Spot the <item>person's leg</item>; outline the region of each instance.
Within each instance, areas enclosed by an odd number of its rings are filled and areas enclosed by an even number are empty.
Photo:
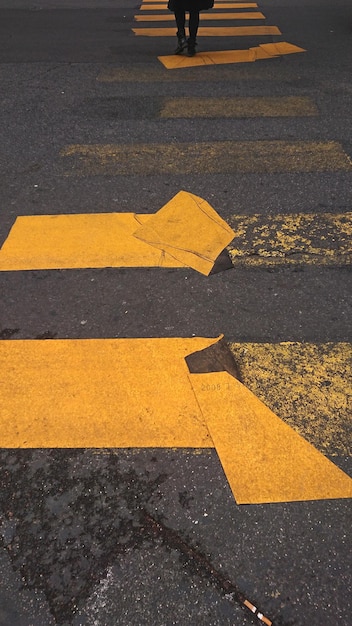
[[[188,51],[188,56],[194,56],[195,52],[196,40],[199,24],[200,19],[199,16],[199,10],[191,10],[189,16],[189,28]]]
[[[180,54],[187,47],[187,43],[185,33],[185,11],[182,9],[178,9],[180,10],[175,11],[175,17],[177,28],[177,34],[178,44],[175,50],[175,54]]]

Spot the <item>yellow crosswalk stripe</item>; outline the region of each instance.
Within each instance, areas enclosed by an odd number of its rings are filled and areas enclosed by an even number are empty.
[[[115,82],[122,83],[129,83],[134,82],[145,83],[149,82],[158,83],[167,83],[184,82],[188,83],[201,80],[205,78],[196,66],[192,69],[191,65],[185,72],[165,72],[162,65],[148,64],[140,64],[131,67],[113,66],[102,68],[96,76],[97,81],[103,83],[111,83]],[[204,74],[206,73],[206,80],[211,83],[234,79],[233,67],[225,66],[220,69],[215,63],[207,64]],[[272,73],[266,78],[270,85],[279,80],[279,76]],[[251,78],[262,78],[262,72],[253,70]],[[183,58],[192,61],[191,58],[185,57]],[[248,56],[247,50],[247,60],[251,60]],[[159,56],[159,60],[165,58]]]
[[[187,192],[181,191],[153,215],[127,213],[35,216],[18,217],[0,252],[0,271],[11,270],[79,268],[92,267],[190,267],[206,275],[211,272],[218,257],[233,238],[235,234],[225,221],[221,219],[210,205],[203,199]]]
[[[318,115],[318,108],[310,97],[304,96],[260,97],[255,97],[222,97],[214,98],[186,97],[170,98],[165,100],[160,112],[161,118],[224,118],[261,117],[314,116]]]
[[[215,3],[214,7],[216,10],[221,9],[234,9],[255,8],[259,7],[257,3],[240,3],[230,2],[226,3],[222,2],[223,3]],[[150,3],[143,2],[140,8],[141,11],[152,11],[163,10],[163,11],[167,9],[167,4],[164,0],[160,0],[160,4]],[[202,18],[204,17],[205,13],[202,13]]]
[[[277,26],[245,26],[223,27],[204,27],[200,26],[198,33],[198,37],[227,37],[250,36],[277,35],[281,35],[281,32]],[[175,28],[132,28],[133,32],[138,36],[157,37],[175,37]]]
[[[244,13],[237,13],[233,12],[231,13],[205,13],[202,16],[202,21],[211,20],[211,21],[226,20],[261,20],[266,18],[262,13],[258,12]],[[158,14],[156,15],[135,15],[134,20],[138,22],[176,21],[172,14],[168,14],[162,15]]]
[[[191,339],[139,339],[31,340],[0,341],[1,400],[0,432],[1,446],[5,448],[138,447],[215,447],[237,503],[253,503],[352,497],[352,479],[340,470],[295,430],[278,417],[243,384],[226,371],[193,372],[187,368],[186,359],[191,355],[215,346],[218,340],[195,337]],[[351,360],[345,363],[350,375]],[[345,343],[341,351],[349,349]]]
[[[341,214],[298,214],[269,216],[261,214],[246,216],[233,215],[228,221],[225,239],[220,238],[218,247],[213,254],[213,262],[209,261],[195,262],[192,258],[176,252],[169,248],[165,239],[159,247],[155,246],[155,233],[149,234],[149,242],[136,235],[141,225],[148,226],[153,215],[126,213],[113,213],[29,216],[18,217],[0,251],[0,271],[102,267],[190,267],[207,274],[218,254],[227,246],[233,266],[264,267],[279,265],[299,265],[342,266],[352,265],[352,212]],[[201,255],[200,242],[201,222],[193,204],[189,207],[192,214],[188,214],[186,203],[182,202],[179,213],[183,217],[185,226],[183,248],[197,249]],[[212,224],[204,222],[204,228],[208,237],[215,241]],[[175,227],[169,227],[169,241],[174,241],[177,235]],[[169,215],[169,223],[174,225],[174,215]],[[192,240],[191,232],[196,233],[196,240]]]
[[[191,58],[183,55],[175,55],[159,56],[158,59],[167,69],[175,69],[215,65],[255,62],[255,61],[273,58],[283,55],[301,53],[306,50],[285,42],[279,42],[275,44],[261,44],[256,47],[240,50],[230,50],[202,52]]]
[[[352,166],[351,161],[338,142],[290,141],[273,141],[215,142],[160,144],[153,143],[143,144],[73,144],[62,149],[60,153],[69,166],[68,174],[83,175],[129,175],[186,174],[198,172],[204,174],[234,172],[297,172],[350,171]]]

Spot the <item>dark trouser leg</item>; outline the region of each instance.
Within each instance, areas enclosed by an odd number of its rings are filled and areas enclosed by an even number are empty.
[[[174,53],[178,55],[182,53],[187,46],[187,43],[185,35],[185,11],[181,9],[175,12],[175,17],[177,28],[177,35],[178,43]]]
[[[181,9],[175,12],[175,17],[177,28],[177,36],[179,39],[185,37],[185,11]]]
[[[195,10],[196,11],[190,11],[189,18],[189,39],[194,45],[195,43],[199,25],[199,11]]]

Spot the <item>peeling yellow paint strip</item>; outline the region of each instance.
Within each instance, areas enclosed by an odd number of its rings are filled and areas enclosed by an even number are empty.
[[[346,342],[313,344],[309,343],[287,342],[278,344],[266,343],[231,343],[230,347],[240,371],[243,382],[253,393],[283,420],[323,453],[332,456],[348,456],[352,455],[351,444],[352,385],[352,344]]]
[[[30,340],[0,341],[0,446],[4,448],[106,448],[149,447],[216,448],[237,503],[251,503],[352,497],[352,480],[279,418],[245,387],[226,372],[203,374],[190,374],[185,361],[185,356],[213,345],[217,339],[196,338],[188,339],[138,339]]]
[[[204,174],[234,172],[307,172],[351,170],[351,162],[340,144],[336,142],[274,141],[225,142],[154,144],[122,144],[70,145],[62,149],[60,153],[70,167],[70,173],[77,175],[128,175],[185,174],[197,172]]]
[[[210,273],[218,256],[234,237],[234,232],[204,199],[188,192],[180,191],[154,215],[116,214],[83,214],[18,217],[0,252],[0,271],[14,271],[18,270],[111,267],[190,267],[206,275]]]
[[[257,3],[252,3],[230,2],[226,3],[222,2],[223,3],[215,3],[214,8],[215,10],[220,9],[236,9],[255,8],[259,7]],[[148,3],[144,2],[139,9],[143,11],[152,10],[152,11],[159,10],[167,10],[167,2],[164,0],[160,0],[160,3],[158,4],[155,3],[158,0],[153,0],[154,3]],[[202,20],[204,17],[205,13],[202,13]]]
[[[338,498],[352,498],[352,479],[344,473],[303,438],[280,419],[240,382],[226,373],[218,372],[209,374],[192,374],[191,381],[206,423],[233,493],[238,504],[246,504]]]
[[[298,97],[290,96],[288,97],[235,97],[203,98],[199,97],[193,98],[187,97],[173,98],[165,102],[160,112],[161,118],[214,118],[219,117],[224,118],[251,117],[314,116],[318,115],[318,109],[310,97]]]
[[[262,13],[258,12],[251,12],[241,13],[235,12],[227,13],[206,13],[202,14],[202,21],[207,20],[215,21],[220,20],[258,20],[265,19],[265,17]],[[155,15],[135,15],[134,17],[135,21],[140,22],[172,21],[175,21],[175,18],[173,14],[167,14],[163,15],[157,14]]]
[[[278,56],[305,52],[305,50],[287,42],[280,42],[276,44],[263,44],[248,49],[201,52],[192,58],[182,55],[175,55],[159,56],[158,58],[163,65],[168,69],[175,69],[214,65],[243,63],[254,62],[258,60],[274,58]]]
[[[216,259],[234,237],[234,232],[206,201],[196,195],[181,191],[154,215],[140,226],[135,232],[134,236],[180,261],[184,264],[206,275],[210,273],[213,268]]]
[[[281,35],[281,31],[275,26],[239,26],[237,27],[200,27],[198,31],[198,37],[227,37],[244,36]],[[133,28],[132,30],[137,36],[162,37],[175,37],[175,28]]]
[[[348,265],[352,263],[352,211],[342,214],[300,214],[269,216],[265,215],[242,216],[234,215],[230,218],[229,222],[236,234],[229,250],[233,265],[264,266],[279,264],[291,264]]]

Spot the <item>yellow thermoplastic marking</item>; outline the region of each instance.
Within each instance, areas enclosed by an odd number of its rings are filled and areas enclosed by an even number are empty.
[[[198,402],[221,462],[228,481],[238,504],[248,504],[352,497],[352,479],[343,472],[278,417],[240,382],[223,371],[209,374],[193,374],[191,380]]]
[[[190,352],[209,346],[210,339],[187,339],[55,340],[32,340],[0,341],[1,400],[0,427],[0,446],[6,448],[72,448],[129,447],[188,447],[192,441],[192,447],[213,447],[190,383],[184,357]]]
[[[175,55],[159,56],[158,58],[163,65],[168,69],[179,69],[187,67],[193,67],[228,64],[243,63],[254,62],[258,60],[265,60],[277,57],[283,55],[305,52],[305,50],[287,42],[279,42],[275,44],[261,44],[258,46],[247,49],[201,52],[194,57],[189,57],[182,55]]]
[[[144,220],[150,216],[130,213],[122,214],[117,213],[105,214],[89,214],[26,216],[18,217],[0,251],[0,270],[57,269],[79,268],[160,266],[165,267],[182,267],[183,265],[167,255],[163,255],[159,250],[135,238],[133,234]]]
[[[182,190],[154,215],[114,214],[59,215],[18,217],[0,252],[0,271],[13,270],[112,267],[190,267],[206,275],[210,273],[218,256],[234,237],[234,232],[204,199]]]
[[[266,266],[288,264],[331,265],[352,265],[352,211],[341,214],[326,213],[322,214],[298,214],[269,216],[261,214],[250,216],[242,216],[234,215],[228,220],[235,233],[235,237],[228,249],[234,266]]]
[[[218,20],[258,20],[265,19],[265,17],[262,13],[258,12],[254,12],[240,13],[230,12],[232,13],[206,13],[202,14],[202,21],[207,20],[217,21]],[[163,15],[157,14],[155,15],[135,15],[134,17],[135,21],[142,22],[171,21],[175,21],[175,18],[173,14],[167,14]]]
[[[4,448],[30,448],[171,447],[194,448],[215,447],[237,503],[253,503],[352,497],[352,480],[289,426],[282,421],[241,383],[226,372],[190,374],[184,357],[215,344],[216,339],[197,338],[187,339],[173,338],[169,339],[28,340],[0,341],[0,406],[0,445]]]
[[[181,191],[169,202],[140,226],[135,232],[134,236],[172,256],[186,265],[206,275],[210,273],[218,256],[232,240],[235,234],[225,221],[221,219],[211,206],[204,200],[196,195]]]
[[[223,3],[215,3],[214,9],[234,9],[255,8],[259,7],[257,3],[240,3],[230,2],[226,3],[222,2]],[[154,3],[147,3],[145,2],[141,4],[140,10],[144,11],[153,10],[151,11],[162,10],[167,10],[167,4],[164,0],[160,0],[160,4],[154,4],[158,0],[153,0]],[[205,13],[202,13],[202,18],[204,17]]]
[[[198,37],[225,37],[274,35],[281,35],[281,31],[275,26],[238,26],[236,27],[200,27],[198,31]],[[175,37],[175,28],[132,28],[133,32],[138,36],[161,37]]]
[[[291,96],[286,97],[221,97],[217,98],[189,97],[174,98],[166,100],[160,112],[161,118],[236,118],[259,117],[314,116],[318,115],[318,110],[311,98],[303,96],[299,97]]]
[[[293,141],[279,141],[249,141],[239,142],[233,141],[192,143],[144,144],[73,144],[62,149],[60,155],[64,157],[70,169],[68,173],[77,175],[128,175],[187,174],[196,173],[207,174],[241,172],[259,172],[263,173],[294,172],[351,171],[351,162],[340,144],[335,142]]]
[[[165,206],[170,208],[154,215],[115,214],[83,214],[18,217],[0,251],[0,271],[103,267],[191,267],[207,275],[218,253],[227,246],[233,266],[255,267],[281,265],[301,265],[346,266],[352,264],[352,213],[336,214],[312,214],[233,216],[229,219],[229,226],[217,216],[215,221],[200,210],[194,195],[181,192]]]

